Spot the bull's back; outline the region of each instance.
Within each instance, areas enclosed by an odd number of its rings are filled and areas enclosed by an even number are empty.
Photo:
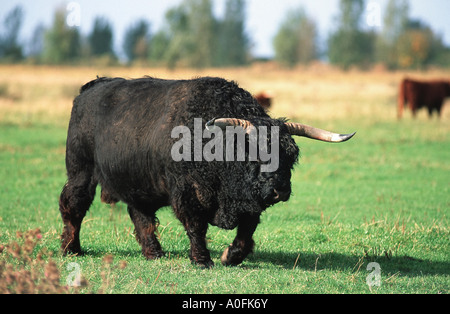
[[[90,139],[95,145],[91,148],[95,151],[111,144],[120,143],[116,148],[122,150],[128,149],[135,145],[140,145],[144,144],[153,138],[158,138],[163,135],[170,110],[170,105],[168,99],[172,81],[168,81],[152,79],[132,80],[127,80],[119,78],[113,79],[101,78],[83,85],[79,96],[74,101],[69,131],[74,130],[81,136]]]

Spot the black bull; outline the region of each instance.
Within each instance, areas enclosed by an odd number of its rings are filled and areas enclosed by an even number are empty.
[[[254,243],[252,236],[259,222],[260,214],[268,207],[280,201],[287,201],[291,192],[290,181],[292,169],[297,160],[299,151],[291,135],[304,136],[330,142],[342,142],[354,135],[341,135],[294,123],[289,123],[282,119],[272,119],[249,93],[231,82],[218,78],[201,78],[190,80],[163,80],[148,77],[129,81],[121,78],[99,78],[84,85],[74,101],[68,132],[66,150],[66,164],[68,180],[61,193],[59,204],[64,227],[62,235],[62,249],[64,253],[81,254],[79,235],[82,221],[93,200],[97,184],[102,186],[102,199],[110,202],[123,201],[128,205],[128,211],[135,227],[136,238],[142,247],[142,254],[150,260],[164,255],[155,233],[157,226],[156,210],[169,204],[185,229],[191,243],[190,256],[191,261],[204,267],[213,266],[205,239],[209,223],[227,229],[237,228],[236,238],[223,254],[221,260],[224,265],[238,265],[252,251]],[[196,118],[222,128],[230,126],[279,128],[279,168],[272,172],[261,172],[261,160],[233,162],[207,161],[174,161],[171,155],[171,148],[177,140],[171,137],[171,131],[177,126],[186,126],[192,130]]]

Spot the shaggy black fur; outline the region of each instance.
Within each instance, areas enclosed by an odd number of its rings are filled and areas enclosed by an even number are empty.
[[[237,237],[222,258],[224,265],[237,265],[251,252],[254,243],[252,236],[259,222],[260,214],[268,207],[280,200],[274,198],[274,190],[289,196],[291,191],[290,182],[292,168],[298,158],[299,150],[284,124],[283,119],[271,119],[250,93],[223,79],[206,77],[190,80],[166,80],[151,78],[128,80],[120,78],[99,78],[84,85],[74,101],[67,139],[66,162],[68,180],[60,196],[60,209],[64,225],[62,237],[62,248],[64,252],[81,253],[79,235],[82,220],[94,197],[96,184],[102,185],[102,199],[110,202],[121,201],[125,202],[136,230],[136,238],[141,245],[143,254],[149,259],[158,258],[164,254],[155,235],[156,225],[156,211],[163,206],[171,205],[175,214],[184,226],[191,243],[190,257],[192,261],[205,267],[213,266],[205,239],[208,223],[227,229],[237,228]],[[171,132],[174,127],[184,125],[194,130],[194,118],[203,118],[203,123],[219,117],[248,119],[256,126],[280,126],[279,170],[271,173],[260,172],[261,162],[180,161],[175,163],[171,156],[171,147],[178,139],[171,139]],[[203,139],[204,145],[210,139]]]

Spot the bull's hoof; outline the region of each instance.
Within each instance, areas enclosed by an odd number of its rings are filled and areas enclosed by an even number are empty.
[[[62,237],[61,249],[63,256],[72,255],[81,255],[82,252],[81,251],[80,242],[75,240],[69,239],[63,236]]]
[[[228,257],[229,247],[227,247],[224,251],[221,257],[221,262],[224,266],[228,266]]]
[[[84,255],[80,248],[68,248],[64,245],[62,245],[61,248],[61,252],[63,256],[82,256]]]
[[[221,257],[221,261],[224,266],[236,266],[240,264],[241,264],[246,257],[252,250],[253,244],[243,249],[239,247],[232,244],[230,244],[230,246],[225,249]]]
[[[161,258],[165,256],[165,253],[162,251],[151,252],[143,251],[143,255],[145,256],[147,260],[153,260]]]
[[[210,269],[214,267],[214,262],[212,260],[202,261],[201,262],[199,261],[191,260],[192,264],[195,265],[196,265],[202,269]]]
[[[221,261],[224,266],[236,266],[242,263],[244,257],[240,255],[241,252],[231,245],[225,249],[221,257]]]

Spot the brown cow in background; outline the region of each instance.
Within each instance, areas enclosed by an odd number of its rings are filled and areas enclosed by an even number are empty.
[[[450,97],[450,81],[435,81],[423,82],[409,79],[405,79],[401,82],[398,101],[398,110],[397,114],[399,120],[402,118],[403,108],[407,104],[414,118],[418,109],[425,107],[428,109],[429,115],[431,117],[434,110],[437,111],[439,117],[440,117],[443,104],[446,97]]]
[[[265,110],[269,109],[272,103],[272,97],[273,97],[271,93],[267,91],[264,91],[254,95],[255,98],[258,102]]]

